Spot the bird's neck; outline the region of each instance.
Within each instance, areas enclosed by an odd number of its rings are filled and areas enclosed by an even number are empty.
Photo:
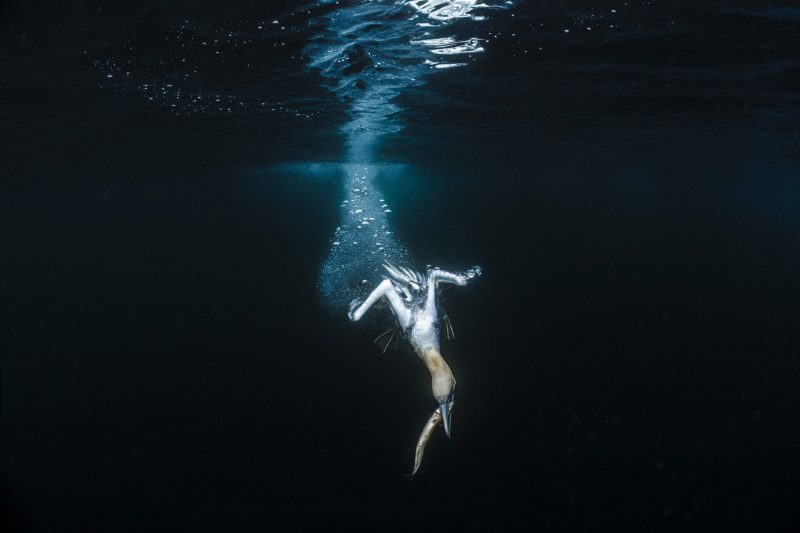
[[[439,351],[436,348],[428,347],[418,350],[418,355],[422,360],[432,377],[443,374],[448,375],[452,377],[452,372],[450,368]]]

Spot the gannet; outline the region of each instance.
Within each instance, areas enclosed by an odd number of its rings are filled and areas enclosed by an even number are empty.
[[[359,321],[368,310],[382,299],[386,299],[399,327],[389,330],[375,340],[385,351],[393,343],[397,344],[400,334],[407,339],[430,373],[432,394],[438,405],[419,438],[415,459],[414,473],[418,469],[424,449],[432,431],[440,420],[449,439],[451,428],[451,413],[454,403],[454,390],[456,381],[450,368],[440,352],[439,331],[439,307],[437,303],[437,290],[440,284],[450,284],[462,286],[481,275],[481,267],[475,266],[461,273],[450,272],[434,267],[428,267],[425,275],[405,267],[396,267],[387,262],[383,265],[387,275],[364,300],[356,299],[350,304],[349,318],[353,321]],[[446,336],[452,339],[453,329],[446,313],[442,313]]]

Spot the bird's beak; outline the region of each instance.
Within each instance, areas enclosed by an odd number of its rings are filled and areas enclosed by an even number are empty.
[[[450,438],[450,424],[451,412],[447,401],[441,403],[439,408],[442,420],[443,428],[448,438]]]

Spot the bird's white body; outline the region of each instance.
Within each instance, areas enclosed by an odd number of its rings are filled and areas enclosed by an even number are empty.
[[[443,401],[442,394],[446,395],[445,391],[437,391],[436,382],[444,379],[437,380],[436,372],[446,371],[452,378],[452,373],[440,353],[439,330],[439,316],[436,298],[437,286],[441,283],[463,286],[482,273],[480,267],[474,267],[462,273],[455,273],[436,268],[429,268],[424,276],[407,268],[398,268],[386,263],[385,267],[389,275],[368,296],[363,302],[354,301],[349,314],[350,320],[359,321],[369,309],[382,298],[386,298],[399,325],[412,347],[431,373],[434,384],[434,395],[439,402]]]
[[[440,353],[439,329],[440,317],[436,298],[438,284],[450,284],[464,286],[471,280],[481,275],[481,268],[476,266],[462,273],[455,273],[436,268],[428,268],[424,275],[403,267],[398,268],[388,264],[384,265],[388,275],[363,301],[357,300],[352,303],[349,318],[354,321],[360,320],[369,309],[383,298],[387,300],[401,330],[430,373],[432,392],[439,406],[440,417],[446,432],[449,436],[449,412],[453,405],[453,393],[456,383],[452,371]],[[448,322],[448,334],[453,332]]]

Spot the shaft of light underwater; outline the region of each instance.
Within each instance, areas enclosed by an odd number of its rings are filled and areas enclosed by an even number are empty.
[[[400,1],[386,0],[341,6],[311,21],[320,30],[306,49],[310,59],[309,66],[318,70],[329,82],[330,89],[350,104],[349,120],[340,127],[346,142],[345,161],[341,169],[343,176],[343,198],[340,205],[340,222],[334,233],[328,254],[321,267],[319,285],[324,300],[336,310],[344,309],[355,297],[362,296],[375,287],[383,262],[404,265],[414,265],[408,248],[396,239],[391,222],[392,207],[378,185],[381,167],[374,159],[380,140],[402,129],[402,109],[395,100],[405,89],[422,85],[425,75],[465,66],[484,50],[481,39],[469,35],[475,23],[485,20],[490,10],[507,8],[512,2],[492,6],[473,0],[424,0]],[[339,4],[331,0],[326,0],[321,4]]]

